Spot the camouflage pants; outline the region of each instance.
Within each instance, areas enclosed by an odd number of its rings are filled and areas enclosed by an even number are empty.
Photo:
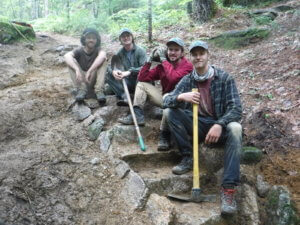
[[[162,107],[162,97],[163,97],[160,90],[156,87],[150,83],[144,82],[138,82],[136,88],[135,92],[133,105],[138,107],[143,108],[147,100],[148,100],[153,104],[159,107]],[[163,113],[162,122],[161,120],[160,130],[164,130],[164,131],[168,130],[168,126],[166,118],[166,117]]]
[[[86,71],[83,71],[79,66],[82,77],[81,81],[77,81],[76,78],[76,73],[73,69],[69,67],[69,72],[71,77],[72,83],[73,81],[73,86],[76,91],[81,90],[86,92],[90,92],[90,90],[94,90],[96,94],[97,93],[103,93],[104,89],[105,76],[107,68],[107,61],[103,61],[105,62],[93,73],[92,72],[92,77],[91,82],[87,82],[85,77],[86,75]]]

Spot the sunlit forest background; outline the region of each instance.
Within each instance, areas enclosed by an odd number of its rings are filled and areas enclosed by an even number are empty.
[[[149,23],[149,15],[151,15],[151,23],[153,31],[164,27],[178,24],[183,25],[189,23],[189,19],[193,10],[191,0],[135,0],[133,1],[125,0],[37,0],[1,0],[0,16],[13,20],[21,21],[33,24],[35,31],[48,31],[60,33],[76,33],[80,32],[86,27],[93,27],[98,29],[99,31],[114,34],[122,27],[128,27],[138,32],[148,31]],[[249,1],[245,4],[235,4],[243,1],[217,0],[213,1],[205,1],[211,2],[212,6],[210,10],[212,15],[215,13],[217,8],[223,8],[230,5],[230,10],[239,10],[245,7],[251,7],[251,2],[257,6],[259,4],[267,4],[272,1]]]

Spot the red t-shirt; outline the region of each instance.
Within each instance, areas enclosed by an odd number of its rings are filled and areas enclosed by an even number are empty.
[[[147,82],[158,80],[160,80],[161,81],[162,89],[163,94],[167,93],[173,90],[182,77],[190,73],[193,69],[193,65],[184,57],[175,65],[172,64],[166,60],[161,63],[154,68],[150,70],[151,64],[152,63],[146,63],[142,68],[139,73],[138,77],[138,81]]]
[[[213,77],[203,82],[197,82],[198,91],[200,94],[200,101],[198,110],[199,114],[199,115],[207,117],[207,116],[212,117],[214,117],[214,110],[211,98],[211,93],[210,89],[211,85],[211,81],[215,78]]]

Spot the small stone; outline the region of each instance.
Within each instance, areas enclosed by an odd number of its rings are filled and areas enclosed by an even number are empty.
[[[55,50],[56,52],[60,52],[64,50],[65,46],[63,45],[58,46]]]
[[[75,103],[75,105],[72,109],[73,114],[76,120],[81,121],[85,119],[91,115],[91,109],[83,104],[81,104]]]
[[[90,98],[88,99],[86,99],[85,102],[86,104],[89,108],[94,109],[98,107],[99,105],[98,101],[96,99]]]
[[[91,115],[83,121],[83,125],[86,127],[87,127],[92,124],[95,119],[95,116],[93,115]]]
[[[260,175],[257,176],[256,186],[258,194],[261,197],[266,197],[266,195],[267,195],[270,188],[270,185],[266,182],[264,181],[262,176]]]
[[[107,152],[108,151],[111,144],[111,141],[113,136],[113,132],[112,130],[108,130],[108,131],[101,132],[98,138],[100,147],[100,151],[105,152]]]
[[[96,165],[100,163],[100,159],[96,157],[94,158],[89,162],[93,165]]]
[[[116,172],[118,176],[122,179],[126,177],[130,170],[130,168],[128,164],[123,161],[120,161],[118,165],[117,165],[115,169],[116,169]]]
[[[262,158],[262,151],[259,149],[254,147],[248,146],[242,148],[242,162],[247,164],[248,163],[258,163]]]
[[[88,128],[88,133],[89,137],[91,140],[95,140],[97,139],[99,135],[102,130],[105,123],[103,119],[99,118],[100,119],[96,119]]]

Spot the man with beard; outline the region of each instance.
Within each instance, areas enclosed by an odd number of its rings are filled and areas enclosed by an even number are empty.
[[[139,72],[141,67],[145,64],[146,60],[146,53],[144,49],[135,44],[135,41],[132,32],[127,28],[122,28],[119,34],[119,38],[120,42],[123,47],[118,51],[117,56],[118,56],[123,68],[123,70],[117,69],[112,70],[111,68],[108,68],[107,77],[107,82],[110,86],[113,91],[116,95],[118,99],[117,104],[119,106],[128,106],[128,102],[122,83],[122,79],[125,79],[128,88],[130,93],[134,93],[137,81],[137,76]]]
[[[160,49],[154,49],[147,63],[142,68],[138,76],[138,82],[135,93],[133,107],[134,105],[134,111],[136,115],[138,124],[143,125],[145,124],[144,117],[143,107],[148,99],[156,106],[162,107],[162,96],[167,93],[173,90],[175,86],[180,80],[184,76],[192,71],[192,65],[184,56],[184,42],[179,38],[172,38],[166,43],[167,47],[167,51]],[[169,149],[170,145],[170,132],[164,114],[163,116],[160,128],[160,134],[158,146],[158,151],[164,151]],[[133,124],[133,119],[131,115],[126,116],[128,117],[120,118],[119,121],[124,124],[129,125]],[[162,92],[150,82],[157,81],[155,80],[160,80],[162,88]],[[150,70],[151,64],[155,59],[156,54],[158,57],[159,65],[151,69]]]
[[[80,40],[82,45],[82,46],[70,52],[65,55],[65,62],[67,63],[71,77],[76,93],[75,100],[78,102],[82,102],[86,97],[89,90],[94,90],[99,104],[105,104],[106,100],[104,93],[103,95],[104,87],[105,74],[107,66],[106,59],[106,54],[101,48],[101,38],[97,30],[92,28],[88,28],[84,30]]]
[[[208,64],[209,57],[208,44],[202,41],[194,41],[190,47],[190,54],[194,69],[191,73],[183,78],[172,92],[164,96],[163,103],[167,116],[168,122],[171,132],[174,136],[181,154],[183,158],[181,162],[171,170],[173,173],[179,175],[186,173],[193,169],[192,146],[190,139],[193,129],[193,119],[192,104],[199,104],[198,116],[199,125],[198,129],[199,139],[207,144],[224,143],[225,145],[224,170],[221,193],[221,210],[222,214],[234,214],[237,210],[234,194],[236,190],[235,187],[240,183],[240,158],[242,142],[242,128],[240,123],[238,123],[242,115],[242,108],[241,103],[235,82],[232,76],[218,68],[212,66]],[[192,88],[197,88],[199,92],[192,92]]]

